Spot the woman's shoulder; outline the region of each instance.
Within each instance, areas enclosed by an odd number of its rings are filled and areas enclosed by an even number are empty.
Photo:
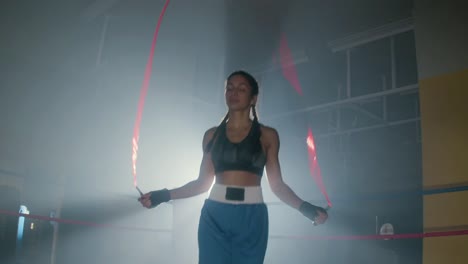
[[[217,128],[216,126],[214,127],[212,127],[206,130],[204,134],[204,141],[206,140],[208,141],[212,139],[215,132]]]
[[[268,139],[277,139],[279,138],[278,131],[274,128],[273,127],[262,124],[260,124],[260,127],[262,135],[263,136]]]

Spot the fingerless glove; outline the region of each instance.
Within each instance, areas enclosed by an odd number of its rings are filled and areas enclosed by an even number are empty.
[[[299,211],[305,216],[311,220],[315,222],[315,218],[319,215],[319,211],[320,212],[326,213],[326,210],[324,208],[313,205],[311,203],[307,202],[304,201],[299,208]]]
[[[160,189],[162,190],[153,191],[151,192],[150,197],[151,203],[151,207],[155,207],[164,202],[166,202],[170,201],[170,194],[168,189]]]

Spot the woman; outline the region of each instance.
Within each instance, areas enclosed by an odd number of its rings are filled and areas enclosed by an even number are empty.
[[[298,210],[316,224],[321,224],[325,222],[328,216],[324,209],[313,205],[299,198],[282,179],[278,154],[280,145],[278,133],[275,129],[263,125],[258,122],[255,107],[259,90],[257,81],[249,73],[242,71],[237,71],[228,76],[225,97],[228,108],[228,112],[220,125],[206,131],[203,140],[203,157],[198,178],[181,187],[170,190],[165,189],[151,192],[142,196],[139,200],[144,207],[152,208],[166,201],[195,196],[208,191],[211,187],[209,198],[205,201],[201,214],[198,231],[199,259],[199,264],[241,263],[254,264],[263,263],[267,246],[268,232],[268,213],[262,197],[261,178],[265,167],[269,184],[274,194],[286,204]],[[250,119],[251,111],[254,118]]]

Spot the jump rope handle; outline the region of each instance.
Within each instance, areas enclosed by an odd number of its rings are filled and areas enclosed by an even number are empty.
[[[323,209],[327,212],[328,214],[328,211],[332,208],[330,207],[332,206],[328,205]],[[314,221],[313,220],[313,225],[315,226],[319,225]]]
[[[140,195],[140,197],[144,195],[143,193],[138,186],[135,186]]]

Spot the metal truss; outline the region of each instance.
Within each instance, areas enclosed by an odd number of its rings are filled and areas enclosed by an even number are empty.
[[[411,118],[392,120],[388,120],[388,110],[387,97],[396,95],[405,96],[419,92],[419,87],[417,83],[400,87],[396,87],[396,66],[395,43],[395,36],[402,33],[414,30],[412,17],[403,20],[372,29],[364,32],[360,32],[328,43],[331,50],[335,53],[344,53],[346,66],[346,80],[345,87],[338,87],[338,97],[336,101],[306,107],[285,112],[272,116],[262,118],[269,121],[290,118],[297,115],[302,115],[311,113],[328,112],[334,112],[335,114],[331,116],[329,132],[325,133],[320,133],[316,136],[331,136],[343,134],[354,133],[362,131],[390,126],[396,126],[420,121],[418,106],[418,102],[415,102],[415,113]],[[386,76],[382,76],[382,86],[378,89],[379,91],[357,96],[353,96],[351,77],[352,61],[351,50],[371,42],[389,38],[390,66],[390,83],[391,87],[387,87]],[[342,122],[341,113],[343,109],[351,110],[358,115],[364,116],[375,121],[372,125],[342,129]],[[366,109],[362,106],[370,102],[379,102],[381,105],[381,114],[377,114]],[[345,90],[345,96],[340,96],[342,90]]]

